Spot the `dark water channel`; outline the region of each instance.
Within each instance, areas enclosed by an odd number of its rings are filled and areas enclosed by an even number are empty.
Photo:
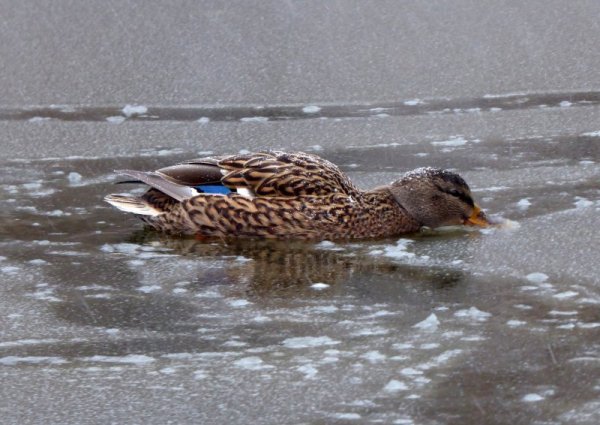
[[[0,365],[2,414],[14,423],[71,423],[75,413],[79,423],[108,423],[122,417],[129,423],[309,423],[313,424],[378,423],[410,424],[435,423],[597,423],[600,419],[600,289],[597,229],[600,204],[598,135],[577,134],[504,140],[475,140],[459,136],[409,145],[384,144],[317,151],[338,164],[363,188],[384,183],[413,167],[430,164],[458,169],[470,184],[483,208],[516,223],[509,229],[486,231],[453,230],[386,240],[352,243],[203,242],[166,237],[142,230],[141,224],[104,204],[101,197],[115,190],[113,168],[153,169],[193,156],[198,152],[148,151],[137,157],[83,158],[30,161],[5,160],[0,165],[0,307]]]

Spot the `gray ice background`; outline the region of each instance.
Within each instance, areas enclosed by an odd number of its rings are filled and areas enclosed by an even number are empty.
[[[144,2],[0,1],[0,264],[0,422],[9,424],[184,423],[221,424],[336,424],[359,423],[428,424],[595,424],[600,422],[600,291],[598,239],[600,200],[600,3],[596,1],[516,1]],[[153,169],[190,157],[270,148],[311,151],[337,163],[363,188],[385,183],[414,167],[429,165],[455,169],[468,181],[481,205],[489,212],[516,222],[511,230],[442,233],[351,244],[204,244],[140,233],[141,225],[104,204],[101,197],[115,190],[113,168]]]

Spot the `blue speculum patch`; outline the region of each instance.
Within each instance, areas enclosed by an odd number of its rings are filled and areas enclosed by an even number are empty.
[[[227,194],[232,193],[230,189],[222,185],[197,185],[199,186],[195,186],[195,189],[202,193],[219,194]]]

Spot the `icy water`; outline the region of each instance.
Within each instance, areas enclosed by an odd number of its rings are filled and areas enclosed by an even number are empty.
[[[0,164],[0,306],[0,394],[2,414],[9,423],[94,423],[333,424],[598,423],[600,419],[600,290],[597,237],[600,206],[600,132],[594,133],[482,139],[458,135],[420,140],[413,144],[367,143],[338,149],[308,148],[339,164],[362,188],[382,184],[415,167],[426,165],[452,167],[464,176],[484,210],[518,223],[511,229],[476,231],[457,230],[358,243],[201,242],[144,232],[140,223],[101,202],[104,195],[115,191],[113,168],[153,169],[199,155],[199,150],[147,150],[134,157],[83,158],[36,160],[3,160]],[[383,109],[372,110],[360,119],[380,121]],[[328,113],[312,108],[303,113]],[[203,146],[217,154],[227,152]]]

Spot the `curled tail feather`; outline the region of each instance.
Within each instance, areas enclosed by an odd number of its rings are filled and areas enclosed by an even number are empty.
[[[163,212],[152,205],[142,198],[130,196],[112,194],[105,197],[104,200],[115,207],[123,211],[138,215],[155,217],[163,213]]]

